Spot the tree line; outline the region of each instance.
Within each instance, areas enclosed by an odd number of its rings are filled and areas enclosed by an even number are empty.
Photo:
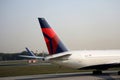
[[[0,53],[0,61],[13,60],[19,60],[28,59],[26,58],[18,56],[20,55],[27,55],[29,54],[25,51],[18,53]],[[34,53],[38,55],[35,56],[43,56],[43,55],[44,54],[44,56],[46,56],[49,54],[45,53],[39,53],[40,54]]]

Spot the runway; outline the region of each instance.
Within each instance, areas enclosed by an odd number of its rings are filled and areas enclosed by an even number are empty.
[[[105,73],[104,71],[102,75],[92,75],[92,72],[86,72],[72,73],[65,73],[53,74],[49,74],[35,75],[22,76],[10,77],[6,77],[0,78],[0,80],[120,80],[120,76],[119,74],[118,76],[116,71],[106,71]]]
[[[26,60],[13,60],[11,61],[0,61],[0,66],[29,66],[42,65],[51,65],[51,63],[47,62],[38,61],[35,63],[28,63],[28,61]]]

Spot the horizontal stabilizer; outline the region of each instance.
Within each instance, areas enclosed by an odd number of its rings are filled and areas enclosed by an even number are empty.
[[[24,55],[20,55],[18,56],[27,58],[38,59],[44,59],[44,57],[34,56],[30,56]]]
[[[46,59],[51,60],[64,60],[68,59],[68,57],[72,54],[58,54],[60,55],[57,54],[55,55],[54,55],[46,57]]]

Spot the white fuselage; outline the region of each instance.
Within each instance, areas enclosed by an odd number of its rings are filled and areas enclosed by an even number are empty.
[[[62,53],[63,54],[72,54],[68,57],[67,58],[67,59],[60,60],[62,59],[58,60],[60,59],[56,60],[50,60],[54,63],[68,67],[74,68],[77,69],[89,66],[99,65],[106,64],[120,64],[120,50],[91,50],[89,51],[70,51]]]

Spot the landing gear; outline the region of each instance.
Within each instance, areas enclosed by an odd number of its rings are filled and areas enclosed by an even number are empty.
[[[94,76],[95,75],[99,75],[102,74],[102,71],[100,70],[95,70],[97,71],[93,71]]]
[[[118,71],[118,75],[120,75],[120,71]]]

